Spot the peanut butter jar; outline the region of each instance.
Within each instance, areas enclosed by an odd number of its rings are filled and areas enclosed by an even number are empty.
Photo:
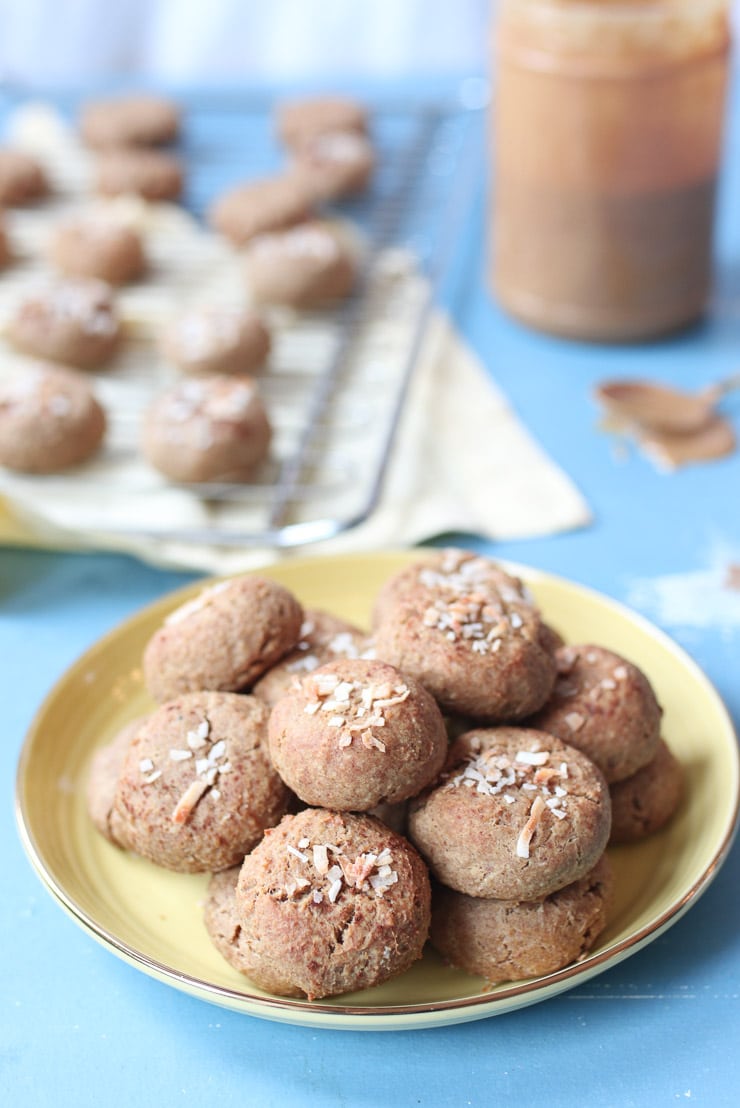
[[[495,97],[492,115],[493,197],[491,272],[494,293],[505,310],[535,328],[579,339],[614,342],[653,338],[697,320],[705,309],[711,281],[712,233],[730,45],[728,0],[500,0],[495,36]]]

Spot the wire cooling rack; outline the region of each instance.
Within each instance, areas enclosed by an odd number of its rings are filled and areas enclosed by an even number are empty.
[[[169,379],[140,343],[127,372],[100,375],[100,389],[111,396],[112,427],[104,459],[67,475],[27,478],[5,475],[0,487],[7,496],[32,503],[37,494],[60,505],[70,496],[83,510],[86,530],[195,543],[291,547],[332,537],[366,520],[377,506],[410,383],[440,286],[450,266],[482,171],[481,111],[467,103],[465,85],[458,101],[373,101],[372,130],[379,167],[366,196],[336,206],[331,213],[359,228],[361,265],[355,293],[334,310],[306,313],[274,313],[275,341],[270,365],[260,384],[275,432],[271,460],[250,484],[173,485],[146,468],[136,449],[143,403]],[[189,170],[187,207],[200,218],[212,197],[228,185],[277,170],[281,156],[271,134],[272,103],[264,96],[209,93],[187,100],[183,155]],[[110,502],[127,505],[126,512],[105,510]],[[85,516],[85,496],[92,506]]]

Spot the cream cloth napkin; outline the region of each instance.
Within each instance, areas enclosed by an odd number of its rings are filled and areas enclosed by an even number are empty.
[[[115,549],[161,565],[222,573],[251,568],[294,552],[263,545],[244,547],[128,535],[130,527],[162,529],[250,526],[248,506],[206,505],[192,493],[168,487],[131,448],[134,425],[152,389],[171,378],[171,371],[159,361],[152,335],[172,313],[188,302],[236,302],[243,294],[234,255],[180,209],[122,201],[107,207],[108,213],[142,227],[154,262],[150,279],[119,294],[119,304],[130,339],[114,370],[97,375],[94,383],[112,418],[105,455],[72,475],[40,479],[0,471],[0,493],[8,511],[0,516],[0,542],[28,541],[56,548]],[[471,532],[493,540],[524,538],[575,528],[590,522],[589,508],[576,487],[532,439],[486,371],[441,312],[434,313],[406,400],[378,506],[365,522],[329,541],[310,545],[310,553],[370,549],[411,544],[447,531]],[[89,204],[89,162],[69,131],[48,108],[32,108],[15,120],[14,139],[43,157],[55,182],[55,201],[29,212],[9,213],[9,230],[21,263],[0,281],[0,327],[21,295],[43,272],[38,261],[55,219]],[[396,313],[384,312],[371,326],[364,348],[368,368],[390,367],[403,346],[423,284],[413,268],[391,255],[379,288]],[[305,362],[307,349],[319,356],[330,336],[319,320],[277,314],[274,368],[265,378],[265,389],[280,382],[280,369]],[[349,396],[351,420],[377,402],[384,390],[381,382]],[[357,435],[344,437],[339,454],[361,468],[364,452],[378,445]],[[25,361],[6,347],[0,374],[22,373]]]

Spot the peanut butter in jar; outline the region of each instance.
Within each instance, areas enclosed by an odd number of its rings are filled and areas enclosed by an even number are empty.
[[[705,311],[711,280],[712,234],[730,44],[727,0],[501,0],[495,36],[495,68],[492,281],[497,300],[512,315],[538,329],[575,338],[606,342],[650,339],[693,322]]]

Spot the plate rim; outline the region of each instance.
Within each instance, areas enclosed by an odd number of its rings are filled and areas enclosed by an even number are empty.
[[[20,749],[15,777],[14,810],[20,840],[32,868],[53,900],[92,938],[120,959],[154,979],[218,1006],[259,1018],[302,1026],[350,1030],[422,1029],[487,1018],[551,998],[607,970],[646,946],[680,919],[710,886],[729,854],[740,825],[740,753],[737,728],[723,700],[710,678],[680,644],[640,613],[595,588],[524,563],[493,558],[500,566],[529,582],[546,581],[572,589],[637,626],[687,667],[711,695],[736,742],[729,749],[735,782],[734,804],[710,859],[688,889],[657,918],[605,948],[552,973],[499,987],[495,994],[417,1003],[376,1006],[329,1004],[251,993],[209,981],[159,961],[128,944],[92,918],[63,887],[45,862],[25,807],[25,784],[35,740],[52,705],[73,675],[141,623],[182,603],[185,599],[218,581],[248,573],[257,575],[286,568],[299,573],[303,567],[329,562],[365,562],[369,559],[391,561],[422,559],[426,551],[440,549],[419,547],[308,556],[280,560],[239,573],[198,578],[141,606],[89,645],[52,684],[33,715]]]

